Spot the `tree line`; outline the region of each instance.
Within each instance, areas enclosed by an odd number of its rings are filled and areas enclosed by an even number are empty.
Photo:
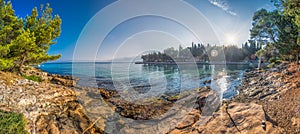
[[[234,62],[240,62],[244,61],[255,60],[256,58],[255,53],[260,49],[261,49],[259,45],[258,45],[254,42],[246,42],[244,45],[243,43],[241,48],[238,47],[233,45],[229,46],[218,46],[214,45],[212,46],[209,44],[206,45],[198,43],[199,44],[192,43],[191,47],[189,47],[183,48],[180,44],[177,50],[173,47],[163,50],[163,52],[152,52],[141,56],[144,62],[186,62],[190,61],[203,62],[208,62],[210,61],[210,57],[213,57],[213,51],[218,52],[216,53],[221,54],[225,57],[221,59],[223,59],[227,61]]]
[[[0,0],[0,70],[15,71],[20,72],[22,67],[26,65],[39,64],[46,61],[58,59],[61,55],[48,55],[47,53],[51,45],[56,44],[56,39],[60,36],[61,30],[61,18],[57,15],[53,15],[53,11],[49,4],[44,5],[46,6],[41,5],[40,9],[36,8],[36,7],[32,9],[31,15],[28,15],[24,18],[18,17],[13,9],[12,5],[10,1]]]

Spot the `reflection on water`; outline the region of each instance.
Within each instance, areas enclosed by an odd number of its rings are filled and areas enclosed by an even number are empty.
[[[204,86],[208,86],[217,87],[214,89],[223,88],[219,90],[224,91],[223,98],[229,98],[237,94],[236,87],[241,82],[241,78],[245,69],[252,68],[246,65],[199,65],[191,64],[169,65],[143,65],[131,63],[48,63],[41,65],[41,69],[50,73],[54,73],[64,75],[73,75],[80,78],[79,85],[95,87],[97,86],[101,88],[121,90],[132,90],[133,93],[149,95],[169,94],[181,92],[181,91],[193,89]],[[217,76],[221,72],[226,72],[221,76]],[[205,84],[204,81],[213,80]]]

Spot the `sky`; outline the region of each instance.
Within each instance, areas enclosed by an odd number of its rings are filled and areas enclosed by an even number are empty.
[[[180,45],[184,47],[191,46],[191,42],[207,44],[207,43],[219,45],[236,45],[240,46],[249,39],[249,30],[251,27],[251,22],[254,12],[262,8],[270,10],[275,9],[269,0],[163,0],[120,0],[118,1],[112,0],[20,0],[11,0],[15,11],[16,15],[23,18],[30,13],[33,7],[38,7],[42,4],[50,3],[51,7],[53,8],[54,14],[58,14],[62,20],[62,32],[55,45],[51,46],[48,54],[62,54],[62,57],[57,61],[109,61],[113,59],[127,59],[131,57],[137,57],[146,52],[153,51],[161,51],[167,48],[172,47],[176,48]]]

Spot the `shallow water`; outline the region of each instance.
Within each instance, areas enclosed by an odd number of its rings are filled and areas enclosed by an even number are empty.
[[[92,63],[82,62],[80,63],[46,63],[41,65],[40,68],[44,71],[51,73],[63,75],[71,75],[80,78],[79,85],[81,86],[98,87],[108,89],[113,89],[122,91],[129,90],[133,96],[147,97],[148,96],[155,96],[163,94],[171,94],[180,92],[185,90],[189,90],[205,86],[210,86],[214,89],[219,91],[223,95],[223,99],[229,99],[238,93],[237,86],[241,83],[241,79],[245,70],[252,67],[245,65],[198,65],[192,64],[170,65],[146,65],[130,63],[112,63],[106,62]],[[211,80],[211,82],[204,84],[206,80]]]

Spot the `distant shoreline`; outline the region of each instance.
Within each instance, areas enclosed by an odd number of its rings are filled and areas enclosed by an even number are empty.
[[[205,65],[258,65],[258,63],[256,62],[252,63],[254,62],[135,62],[135,64],[143,64],[158,65],[170,65],[185,64],[190,64]],[[262,64],[266,64],[268,63],[264,63]]]
[[[82,62],[83,61],[75,62],[70,61],[66,62],[54,62],[42,63],[45,64],[66,64],[83,63],[89,63],[100,64],[104,64],[121,63],[129,63],[151,65],[168,65],[189,64],[206,65],[250,65],[254,66],[253,65],[257,66],[258,64],[258,62],[128,62],[100,62],[98,61],[94,62],[90,61],[86,61]],[[264,65],[268,65],[268,63],[261,63]]]

